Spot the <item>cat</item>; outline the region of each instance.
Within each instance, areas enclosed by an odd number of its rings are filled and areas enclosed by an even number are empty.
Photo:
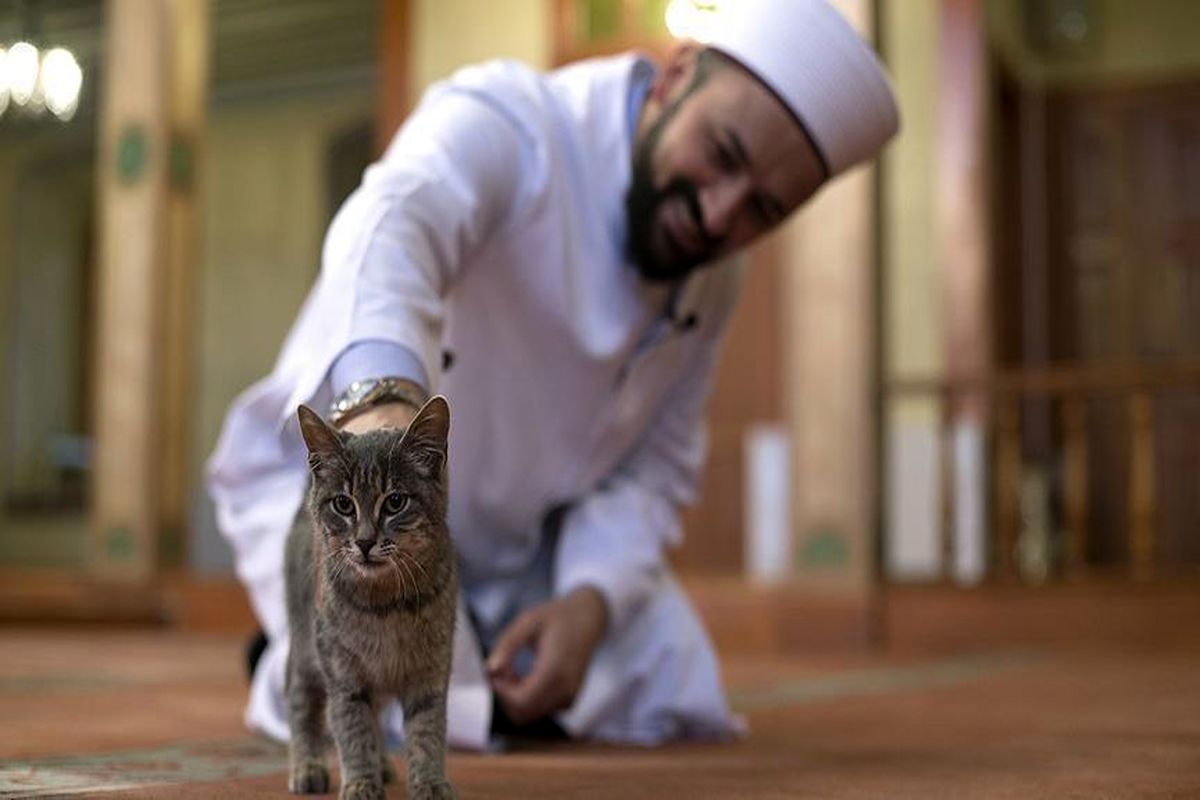
[[[457,588],[456,558],[446,524],[448,405],[440,395],[427,401],[406,429],[380,429],[358,435],[337,431],[306,405],[298,409],[300,428],[309,453],[311,477],[306,506],[290,532],[285,551],[286,592],[290,635],[286,690],[290,724],[289,789],[293,794],[329,792],[330,776],[324,762],[326,714],[341,764],[341,800],[384,797],[384,783],[395,779],[379,727],[379,708],[390,696],[399,700],[404,712],[409,798],[454,798],[457,794],[445,776],[446,702],[454,634]]]

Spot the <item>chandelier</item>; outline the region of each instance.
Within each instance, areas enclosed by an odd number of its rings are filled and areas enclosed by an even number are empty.
[[[32,116],[39,116],[48,111],[60,120],[67,121],[73,117],[78,107],[84,74],[74,55],[63,47],[54,47],[41,52],[32,44],[26,41],[19,41],[7,47],[0,46],[0,119],[8,113],[19,111]]]
[[[0,118],[12,110],[19,110],[36,117],[48,112],[63,121],[70,120],[79,107],[79,90],[83,88],[83,72],[70,50],[60,47],[51,48],[42,54],[28,42],[18,42],[10,47],[0,47]]]

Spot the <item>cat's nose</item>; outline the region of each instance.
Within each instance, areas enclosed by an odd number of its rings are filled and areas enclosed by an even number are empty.
[[[370,540],[357,540],[356,542],[365,560],[369,557],[369,552],[373,546],[374,542]]]

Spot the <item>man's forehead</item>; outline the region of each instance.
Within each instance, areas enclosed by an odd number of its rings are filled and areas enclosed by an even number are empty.
[[[788,204],[803,201],[821,182],[824,168],[814,147],[798,121],[779,99],[756,78],[737,65],[727,69],[719,70],[710,78],[707,95],[707,115],[715,136],[727,139],[724,143],[743,149],[755,177],[774,186],[778,192],[787,194],[778,198]]]

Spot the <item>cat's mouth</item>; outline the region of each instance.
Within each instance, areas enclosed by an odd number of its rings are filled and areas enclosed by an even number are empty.
[[[361,574],[375,574],[385,569],[387,564],[384,559],[377,557],[360,557],[354,558],[349,558],[352,564]]]

